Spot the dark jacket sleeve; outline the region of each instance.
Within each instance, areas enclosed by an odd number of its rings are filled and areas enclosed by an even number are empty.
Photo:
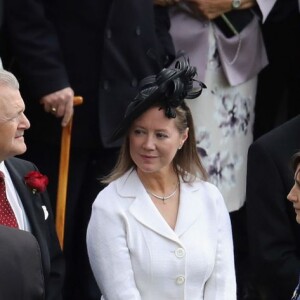
[[[297,234],[299,237],[298,225],[295,220],[295,214],[291,205],[286,197],[292,184],[287,184],[292,178],[292,172],[288,166],[288,160],[283,159],[280,163],[265,146],[265,144],[255,143],[249,148],[248,161],[247,190],[246,199],[249,246],[251,258],[251,264],[254,269],[254,274],[259,284],[261,290],[269,294],[268,300],[272,298],[272,292],[275,299],[289,299],[288,295],[292,295],[294,289],[297,284],[300,267],[299,248]],[[280,150],[278,154],[280,157]]]
[[[39,0],[5,0],[5,26],[7,29],[7,35],[10,42],[14,56],[20,69],[20,73],[24,75],[24,79],[29,87],[32,97],[38,99],[45,95],[69,86],[69,80],[65,69],[59,41],[56,30],[51,22],[50,22],[45,10],[45,1]]]
[[[161,45],[165,54],[165,66],[168,66],[175,58],[175,50],[171,35],[170,34],[169,29],[170,31],[170,20],[168,10],[168,9],[169,8],[156,5],[154,7],[155,25],[156,33]]]

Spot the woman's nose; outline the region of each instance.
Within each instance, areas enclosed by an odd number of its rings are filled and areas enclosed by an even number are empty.
[[[154,140],[153,137],[152,137],[148,135],[145,139],[144,144],[143,143],[144,148],[149,149],[153,149],[155,146]]]
[[[298,200],[297,194],[296,191],[296,184],[294,184],[294,185],[287,196],[287,199],[292,202],[297,202]]]

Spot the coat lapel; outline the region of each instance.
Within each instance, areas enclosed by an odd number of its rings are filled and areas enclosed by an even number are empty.
[[[137,175],[136,171],[133,170],[118,187],[119,192],[122,196],[135,198],[135,199],[129,209],[129,212],[133,215],[136,220],[151,230],[164,237],[177,242],[180,243],[178,237],[174,231],[170,227],[161,215],[155,206],[145,189]]]
[[[199,197],[201,194],[197,192],[199,189],[199,185],[185,183],[181,181],[180,190],[180,204],[177,219],[175,230],[176,234],[180,237],[193,225],[200,216],[201,212],[203,212],[202,204],[203,202]]]
[[[134,197],[135,199],[130,207],[129,211],[136,219],[140,223],[159,234],[171,240],[181,243],[179,239],[196,221],[199,217],[202,210],[202,202],[197,192],[199,189],[199,185],[185,183],[181,181],[180,190],[180,203],[176,226],[175,231],[170,227],[155,206],[145,189],[138,177],[136,172],[134,171],[130,172],[118,187],[119,192],[122,196],[129,197]]]

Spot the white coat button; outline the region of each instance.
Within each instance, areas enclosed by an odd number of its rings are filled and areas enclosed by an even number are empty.
[[[185,256],[185,250],[182,248],[177,248],[175,251],[175,253],[176,257],[181,258]]]
[[[179,276],[176,278],[176,282],[178,285],[182,285],[185,281],[185,277],[183,276]]]

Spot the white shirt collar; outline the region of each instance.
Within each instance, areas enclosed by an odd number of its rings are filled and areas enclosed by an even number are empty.
[[[30,226],[21,200],[15,188],[10,175],[5,165],[4,161],[0,162],[0,169],[4,174],[5,178],[6,192],[8,200],[13,210],[16,217],[18,223],[19,229],[30,231]]]

